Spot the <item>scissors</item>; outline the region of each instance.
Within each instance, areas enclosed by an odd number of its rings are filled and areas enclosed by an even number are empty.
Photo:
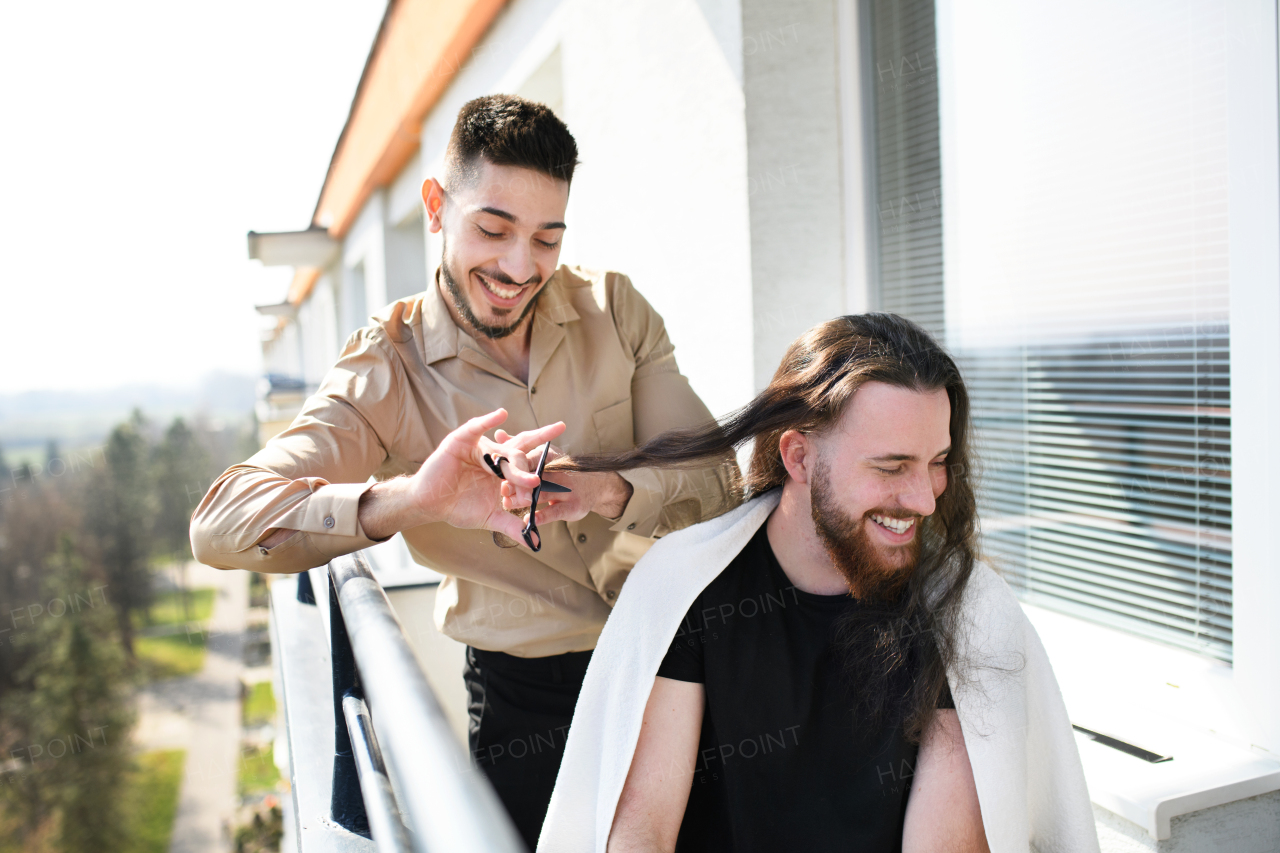
[[[540,551],[541,545],[540,534],[535,523],[536,508],[541,492],[556,493],[571,493],[571,488],[542,479],[542,475],[549,456],[551,442],[549,441],[544,445],[541,458],[534,474],[539,478],[539,484],[532,492],[530,509],[528,519],[522,533],[526,545],[534,552]],[[504,457],[493,458],[486,452],[482,458],[490,469],[501,479],[506,479],[500,467],[501,463],[508,460]]]

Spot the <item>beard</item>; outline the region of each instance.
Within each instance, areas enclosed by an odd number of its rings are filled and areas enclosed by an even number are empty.
[[[811,493],[811,515],[820,540],[854,596],[862,600],[885,602],[894,601],[919,564],[924,519],[917,515],[882,509],[872,509],[855,519],[838,506],[831,487],[829,467],[821,460],[816,468]],[[872,542],[870,527],[872,514],[890,517],[916,519],[913,539],[903,545],[886,547]]]
[[[937,701],[917,682],[923,662],[937,654],[933,647],[934,622],[932,614],[919,608],[918,597],[905,590],[920,566],[924,517],[875,508],[854,519],[841,509],[834,498],[828,467],[820,462],[815,474],[811,495],[812,516],[819,538],[858,603],[837,617],[827,653],[845,701],[849,702],[856,740],[870,744],[883,737],[887,728],[902,728],[917,704]],[[915,537],[901,546],[886,546],[872,541],[871,514],[916,519]]]
[[[448,244],[446,238],[442,251],[441,273],[446,287],[457,311],[472,329],[490,339],[496,340],[509,336],[519,328],[535,307],[542,293],[541,289],[537,291],[524,308],[516,320],[508,325],[492,325],[484,323],[475,313],[462,288],[452,273],[449,257]],[[501,271],[484,274],[500,283],[511,286],[520,285]],[[540,283],[541,279],[533,282],[533,287]]]

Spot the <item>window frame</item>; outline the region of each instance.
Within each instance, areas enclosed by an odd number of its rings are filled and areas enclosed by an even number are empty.
[[[1121,643],[1112,661],[1130,661],[1134,653],[1150,666],[1143,679],[1178,685],[1189,710],[1177,714],[1190,726],[1208,730],[1258,755],[1280,761],[1280,551],[1270,537],[1280,510],[1280,447],[1276,441],[1280,419],[1280,205],[1280,62],[1276,53],[1280,30],[1275,2],[1248,0],[1227,5],[1229,43],[1229,169],[1230,345],[1232,400],[1233,665],[1056,612],[1052,617],[1070,620],[1082,643],[1052,644],[1049,656],[1066,671],[1079,666],[1106,666],[1105,662],[1079,659],[1088,650]],[[853,312],[878,308],[874,275],[874,175],[868,153],[875,148],[863,58],[868,55],[866,0],[837,0],[843,181],[845,200],[846,307]],[[940,90],[947,86],[953,11],[947,0],[938,0],[938,61]],[[1110,696],[1110,701],[1130,707],[1148,705],[1151,713],[1166,713],[1136,686],[1131,693]],[[940,91],[940,133],[948,134],[947,95]],[[947,149],[943,143],[943,198],[948,197]],[[1212,703],[1217,711],[1209,716],[1190,709]],[[1041,621],[1037,608],[1029,607],[1034,622]],[[1163,651],[1149,656],[1152,643]],[[948,228],[944,215],[944,245]]]

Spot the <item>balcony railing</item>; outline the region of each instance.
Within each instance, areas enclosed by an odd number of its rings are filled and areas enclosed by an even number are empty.
[[[455,736],[387,596],[361,552],[298,576],[296,584],[284,582],[272,585],[273,638],[289,742],[293,825],[286,831],[301,852],[374,850],[443,853],[486,851],[517,853],[526,849],[488,782],[474,766]]]

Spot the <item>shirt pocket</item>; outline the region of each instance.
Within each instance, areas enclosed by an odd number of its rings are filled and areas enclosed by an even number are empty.
[[[631,449],[635,446],[632,405],[632,399],[628,398],[597,411],[592,415],[596,434],[596,443],[595,452],[605,452]]]

